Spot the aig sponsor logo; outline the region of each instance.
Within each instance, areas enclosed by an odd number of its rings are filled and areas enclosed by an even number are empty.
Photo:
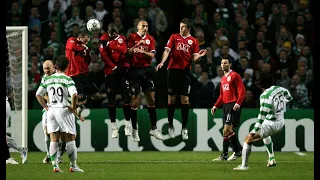
[[[223,87],[223,91],[225,91],[229,90],[229,84],[224,84]]]

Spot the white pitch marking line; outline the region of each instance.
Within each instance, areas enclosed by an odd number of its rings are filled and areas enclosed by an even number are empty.
[[[212,161],[200,161],[202,160],[196,161],[183,161],[179,160],[175,161],[171,160],[173,161],[167,160],[158,160],[142,161],[129,161],[113,160],[106,160],[108,161],[104,161],[102,162],[113,163],[215,163]],[[276,162],[291,163],[302,163],[315,162],[313,161],[309,161],[305,160],[307,161],[278,161]],[[255,162],[259,162],[257,161],[252,161]]]
[[[294,153],[300,156],[303,156],[307,154],[300,152],[296,152]]]

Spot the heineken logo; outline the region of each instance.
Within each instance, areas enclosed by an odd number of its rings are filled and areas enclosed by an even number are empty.
[[[141,141],[139,143],[133,142],[132,137],[125,137],[123,129],[125,125],[122,109],[117,109],[117,121],[120,136],[116,139],[111,139],[111,123],[107,116],[109,115],[105,109],[94,110],[84,109],[85,122],[77,121],[77,125],[78,135],[77,140],[78,150],[87,152],[98,151],[168,151],[179,151],[183,150],[198,151],[222,151],[222,144],[223,140],[222,133],[222,115],[221,111],[217,111],[216,115],[212,116],[209,109],[190,109],[189,121],[188,125],[189,133],[189,141],[183,141],[181,137],[181,122],[179,113],[177,112],[173,123],[175,127],[176,138],[169,139],[167,129],[168,125],[166,109],[161,109],[157,110],[158,119],[157,124],[158,129],[162,131],[164,140],[160,141],[149,135],[150,126],[148,112],[147,110],[138,110],[139,128],[139,133]],[[285,126],[281,132],[273,137],[274,147],[274,151],[314,151],[314,119],[312,111],[296,110],[286,112]],[[29,110],[28,125],[29,136],[28,139],[28,147],[33,151],[45,151],[43,139],[43,133],[41,121],[41,110]],[[250,131],[256,121],[258,110],[250,110],[244,109],[242,113],[242,121],[240,126],[237,131],[240,143],[242,144],[245,137]],[[265,146],[258,144],[253,146],[252,151],[265,151]],[[6,129],[13,134],[15,129],[20,130],[20,128],[10,127]]]

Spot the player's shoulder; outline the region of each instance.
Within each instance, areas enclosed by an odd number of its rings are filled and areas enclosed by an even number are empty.
[[[190,35],[190,36],[186,38],[196,41],[198,41],[194,36]]]
[[[118,40],[119,43],[121,43],[126,40],[126,37],[122,35],[119,35]]]
[[[179,33],[175,33],[170,36],[173,38],[177,38],[181,37]]]
[[[231,75],[238,78],[240,77],[241,78],[240,74],[237,72],[233,70],[230,72],[230,76]]]
[[[105,33],[100,37],[100,41],[108,41],[109,39],[109,35],[106,33]]]
[[[134,32],[130,34],[128,38],[128,39],[132,39],[136,37],[137,36],[138,36],[137,32]]]
[[[151,35],[150,34],[146,34],[146,38],[152,40],[154,40],[154,37]]]
[[[69,37],[67,41],[67,42],[71,42],[72,43],[76,42],[76,38],[74,37]]]

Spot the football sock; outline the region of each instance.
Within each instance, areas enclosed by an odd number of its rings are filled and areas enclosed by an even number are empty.
[[[173,118],[175,111],[175,104],[172,104],[168,103],[167,113],[168,117],[168,122],[170,127],[174,126],[173,125]]]
[[[112,122],[111,125],[111,126],[113,130],[118,129],[117,123],[116,122]]]
[[[7,143],[8,147],[12,148],[20,152],[22,151],[22,147],[18,146],[16,142],[9,136],[5,136],[7,137]]]
[[[243,167],[248,165],[248,160],[251,153],[251,145],[250,145],[245,142],[244,141],[242,152],[242,164],[241,166]]]
[[[57,167],[57,158],[58,144],[60,143],[56,142],[50,142],[50,149],[49,147],[50,158],[53,166],[56,167]]]
[[[274,158],[273,143],[271,137],[269,136],[265,138],[264,137],[263,141],[268,153],[269,157],[269,161],[273,159],[274,159]]]
[[[231,135],[229,135],[229,138],[232,145],[234,152],[239,153],[241,150],[239,145],[238,138],[237,134],[234,132],[233,131]]]
[[[182,129],[186,128],[187,126],[188,121],[189,109],[189,104],[182,104],[181,107],[182,123]]]
[[[108,110],[110,121],[113,122],[111,123],[116,122],[116,109],[115,105],[108,105]]]
[[[130,105],[128,104],[123,104],[123,111],[125,118],[126,121],[130,121]]]
[[[151,121],[151,129],[153,130],[157,129],[156,122],[157,122],[156,115],[156,110],[155,106],[149,106],[148,109],[149,116]]]
[[[6,160],[10,158],[10,154],[9,149],[7,142],[5,142],[5,158]]]
[[[58,150],[58,158],[62,157],[63,153],[64,154],[66,147],[66,142],[65,142],[61,140],[59,141]]]
[[[223,140],[223,155],[226,156],[228,155],[228,150],[230,143],[230,141],[228,137],[224,137]]]
[[[67,142],[67,153],[70,160],[70,165],[74,167],[76,166],[77,153],[77,149],[75,141],[69,141],[71,142]]]
[[[131,108],[131,118],[132,128],[136,130],[137,130],[137,109],[135,109]]]
[[[45,134],[44,140],[45,142],[45,146],[48,158],[50,155],[49,151],[50,145],[50,135]]]

